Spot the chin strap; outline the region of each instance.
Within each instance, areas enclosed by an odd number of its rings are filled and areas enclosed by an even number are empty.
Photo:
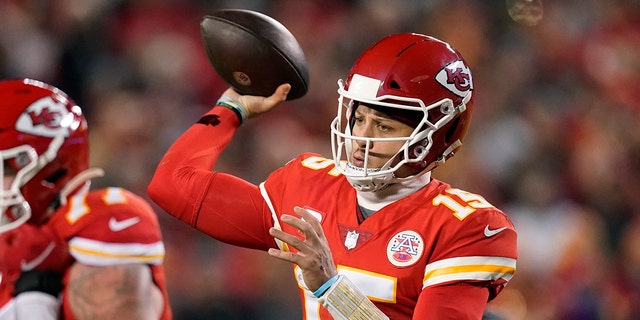
[[[444,151],[442,155],[435,160],[424,169],[426,171],[431,171],[440,165],[445,163],[446,160],[454,156],[454,154],[453,150],[454,150],[462,145],[462,143],[459,139],[454,142]]]
[[[81,172],[72,178],[64,187],[59,194],[59,205],[62,206],[66,205],[68,196],[75,190],[80,187],[84,184],[83,188],[88,188],[90,184],[90,179],[104,176],[104,170],[100,168],[90,168]]]

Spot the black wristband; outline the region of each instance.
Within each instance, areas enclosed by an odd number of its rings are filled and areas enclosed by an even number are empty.
[[[15,284],[15,290],[14,297],[23,292],[36,291],[46,293],[51,295],[57,297],[63,287],[62,282],[62,274],[53,271],[41,270],[31,270],[22,272]]]

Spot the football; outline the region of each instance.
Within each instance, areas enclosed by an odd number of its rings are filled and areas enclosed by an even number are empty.
[[[278,21],[271,17],[255,11],[239,9],[225,9],[206,16],[201,21],[201,35],[204,48],[210,62],[218,75],[228,84],[238,92],[243,95],[270,96],[278,86],[284,83],[289,83],[292,87],[286,100],[298,99],[307,93],[309,85],[309,71],[304,53],[297,40],[289,30]]]

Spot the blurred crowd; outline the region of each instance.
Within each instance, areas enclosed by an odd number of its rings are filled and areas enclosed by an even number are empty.
[[[30,77],[53,84],[68,93],[83,108],[90,124],[92,165],[106,169],[107,177],[93,181],[96,186],[121,185],[145,197],[147,184],[160,157],[177,136],[211,106],[226,87],[208,63],[200,42],[199,23],[204,15],[226,7],[261,11],[281,21],[299,40],[309,63],[311,81],[309,93],[304,98],[288,102],[259,120],[245,122],[220,161],[219,168],[258,184],[267,174],[301,152],[314,151],[330,156],[329,124],[337,109],[337,79],[344,78],[357,56],[373,42],[388,34],[410,31],[432,35],[449,42],[461,52],[472,67],[477,97],[471,131],[460,153],[433,174],[455,186],[482,195],[511,216],[519,233],[519,261],[515,278],[489,308],[506,319],[620,319],[640,318],[640,208],[640,101],[640,2],[636,0],[581,0],[543,1],[544,15],[537,25],[518,24],[507,14],[507,5],[515,0],[321,0],[230,0],[226,1],[184,0],[58,0],[0,0],[0,78]],[[291,266],[268,257],[265,253],[236,248],[202,236],[156,207],[167,245],[166,269],[175,319],[299,319],[301,313]]]

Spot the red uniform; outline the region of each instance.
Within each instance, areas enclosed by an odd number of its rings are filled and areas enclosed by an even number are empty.
[[[515,229],[507,216],[480,196],[459,190],[435,179],[416,193],[386,206],[358,224],[356,193],[347,180],[334,169],[334,162],[316,154],[305,153],[274,172],[259,187],[235,177],[210,170],[223,149],[229,142],[239,123],[235,114],[226,108],[214,108],[200,123],[193,126],[171,147],[161,162],[149,189],[151,198],[171,214],[212,237],[231,244],[263,250],[276,246],[288,250],[282,242],[276,243],[268,231],[273,225],[291,234],[300,233],[279,220],[282,213],[292,214],[295,206],[302,206],[320,219],[339,273],[344,274],[391,319],[424,319],[434,315],[428,308],[439,298],[431,294],[440,288],[463,284],[484,288],[488,299],[494,298],[513,275],[517,253]],[[297,273],[305,319],[332,319],[328,312],[320,307],[315,297],[304,286],[300,273]],[[460,306],[465,306],[465,297],[456,297]]]
[[[0,318],[31,317],[56,317],[57,302],[53,297],[60,289],[54,273],[61,273],[63,278],[61,319],[74,319],[69,303],[71,295],[70,280],[76,285],[75,273],[70,274],[74,263],[97,267],[137,263],[150,268],[153,279],[164,296],[164,308],[161,319],[171,319],[162,265],[164,249],[157,217],[148,203],[138,196],[119,188],[110,188],[89,192],[86,181],[103,174],[101,170],[89,167],[89,148],[88,125],[80,107],[61,90],[35,79],[14,79],[0,82],[0,111],[0,175],[3,181],[0,194]],[[15,300],[10,296],[16,291],[42,294],[19,294]],[[48,211],[57,204],[63,204],[52,214]],[[90,286],[96,277],[87,279]],[[159,299],[153,295],[154,304]],[[146,284],[146,278],[139,283]],[[16,303],[20,308],[13,308]]]
[[[140,263],[149,264],[155,284],[161,289],[165,298],[165,307],[161,319],[171,319],[171,314],[162,264],[164,256],[164,247],[156,214],[145,200],[130,192],[120,188],[108,188],[85,193],[80,193],[70,198],[67,205],[60,208],[47,223],[58,237],[64,240],[68,245],[69,251],[74,260],[85,265],[98,266],[104,266],[129,263]],[[68,289],[67,282],[71,265],[75,261],[71,261],[63,276],[62,307],[61,318],[70,320],[76,319],[72,313],[66,297]],[[8,303],[11,291],[10,286],[0,286],[4,288],[1,301],[3,307]]]

